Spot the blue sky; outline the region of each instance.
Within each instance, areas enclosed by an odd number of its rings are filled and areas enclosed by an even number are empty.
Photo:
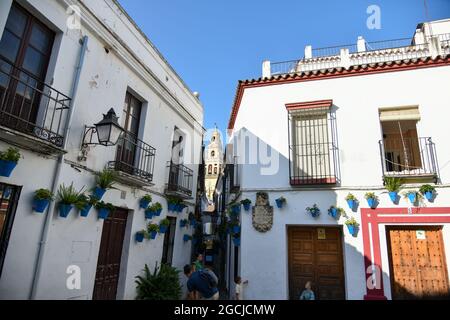
[[[285,0],[193,0],[118,0],[192,90],[200,92],[205,109],[205,128],[210,129],[216,123],[221,130],[226,129],[238,80],[261,77],[261,64],[263,60],[280,61],[297,59],[303,56],[304,46],[310,44],[315,48],[356,43],[357,36],[361,35],[368,41],[384,40],[411,37],[417,24],[424,21],[450,18],[450,0],[427,0],[427,11],[424,4],[425,0]],[[365,12],[370,5],[378,5],[381,10],[381,29],[369,30],[365,24],[369,15]]]

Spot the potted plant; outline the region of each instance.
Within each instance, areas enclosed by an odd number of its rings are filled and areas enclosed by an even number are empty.
[[[184,243],[185,242],[192,240],[192,236],[187,234],[184,234],[183,239]]]
[[[245,199],[241,201],[241,203],[243,206],[245,211],[249,211],[251,207],[251,200],[249,199]]]
[[[143,242],[144,238],[147,238],[148,236],[148,235],[146,230],[141,230],[136,233],[135,238],[136,242]]]
[[[232,225],[232,230],[233,234],[237,234],[240,233],[241,229],[241,227],[237,222]]]
[[[145,209],[144,214],[145,212],[145,219],[152,219],[154,215],[154,211],[150,208],[146,208],[148,209]]]
[[[79,200],[80,195],[83,193],[82,190],[78,191],[76,191],[73,185],[73,183],[71,183],[71,185],[67,187],[63,184],[59,187],[57,195],[59,206],[59,211],[60,217],[66,218],[72,209],[73,207]]]
[[[16,166],[21,156],[19,150],[15,148],[10,147],[5,151],[0,152],[0,176],[9,177]]]
[[[239,202],[237,203],[232,203],[230,206],[232,215],[239,215],[241,211],[241,203]]]
[[[104,170],[97,174],[96,177],[96,186],[94,189],[94,196],[98,199],[100,200],[108,189],[112,188],[116,178],[116,173],[114,170],[108,169],[104,169]]]
[[[351,193],[350,193],[346,196],[345,200],[346,200],[348,205],[351,210],[353,210],[354,207],[357,201],[357,198]]]
[[[306,210],[310,215],[311,213],[311,216],[315,218],[319,217],[320,213],[321,213],[319,208],[318,208],[317,204],[315,204],[311,207],[307,207]]]
[[[366,193],[365,194],[365,198],[367,201],[369,207],[373,209],[374,207],[375,209],[378,199],[378,198],[374,192],[368,192]]]
[[[187,226],[189,222],[187,219],[181,219],[180,222],[180,227],[183,228]]]
[[[98,211],[98,218],[101,219],[107,219],[108,215],[109,217],[110,212],[114,211],[115,208],[113,204],[109,203],[106,203],[102,201],[99,201],[95,206],[95,207]]]
[[[150,207],[153,212],[154,212],[154,216],[160,216],[162,211],[162,207],[161,203],[157,202],[155,203]]]
[[[403,183],[401,178],[393,177],[385,177],[384,180],[385,187],[387,190],[389,194],[390,200],[394,203],[397,201],[398,197],[398,193]]]
[[[150,239],[155,239],[160,229],[158,225],[158,224],[153,223],[149,223],[147,227],[147,229]]]
[[[331,206],[328,210],[328,214],[332,217],[336,219],[338,219],[340,215],[345,216],[346,216],[344,209],[339,207],[333,206]]]
[[[286,199],[282,196],[279,198],[275,199],[277,207],[281,209],[286,202]]]
[[[408,190],[403,193],[404,198],[408,198],[413,206],[417,201],[421,201],[423,198],[421,194],[418,191],[414,190]]]
[[[427,200],[430,201],[433,199],[433,196],[435,192],[435,187],[431,185],[427,184],[420,186],[419,192],[423,195],[424,195]]]
[[[239,247],[240,245],[240,234],[235,234],[233,237],[233,242],[236,247]]]
[[[345,223],[349,231],[349,232],[352,236],[356,236],[358,231],[359,224],[353,216],[352,218],[348,219]]]
[[[166,218],[160,221],[159,228],[159,232],[161,233],[165,233],[167,230],[170,224],[170,220]]]
[[[145,209],[147,208],[152,200],[152,196],[149,194],[147,194],[143,196],[140,200],[140,208]]]
[[[79,199],[75,205],[80,211],[80,216],[83,217],[87,217],[89,213],[90,209],[98,203],[98,199],[93,195],[87,196],[84,193],[79,195]]]
[[[178,209],[178,204],[182,202],[181,198],[170,196],[167,197],[168,206],[168,210],[174,212],[176,212]]]
[[[191,212],[188,214],[188,218],[190,225],[191,226],[195,228],[196,226],[196,220],[195,216],[193,212]]]
[[[54,196],[52,192],[50,190],[46,189],[39,189],[35,191],[33,202],[33,210],[38,213],[43,213],[46,209],[51,200],[53,200]]]

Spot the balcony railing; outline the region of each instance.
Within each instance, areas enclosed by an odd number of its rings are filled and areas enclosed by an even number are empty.
[[[46,84],[24,70],[15,66],[4,59],[0,57],[0,125],[26,134],[47,142],[59,148],[63,146],[64,139],[63,135],[66,119],[70,106],[71,98]]]
[[[175,164],[171,162],[168,162],[169,177],[167,187],[167,191],[170,193],[178,193],[190,197],[192,194],[193,172],[194,171],[181,164]]]
[[[391,177],[431,177],[436,180],[439,176],[435,145],[430,137],[421,137],[419,138],[387,138],[379,142],[383,168],[383,175]]]
[[[135,138],[132,134],[124,133],[117,144],[116,156],[115,161],[109,161],[109,167],[115,170],[137,178],[146,182],[151,182],[153,179],[153,175],[156,151],[153,147],[139,139]]]

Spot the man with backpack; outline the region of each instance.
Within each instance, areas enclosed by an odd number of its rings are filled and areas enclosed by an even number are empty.
[[[191,265],[184,265],[184,273],[188,278],[187,284],[188,294],[188,299],[193,300],[201,299],[202,300],[219,300],[219,291],[217,287],[218,283],[218,278],[211,269],[211,268],[208,264],[205,269],[198,271],[193,272]]]

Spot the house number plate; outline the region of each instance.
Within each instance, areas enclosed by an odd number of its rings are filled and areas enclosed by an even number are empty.
[[[326,230],[323,228],[319,228],[318,230],[317,228],[318,235],[318,239],[321,240],[325,240],[326,238]]]
[[[416,239],[419,240],[426,240],[426,232],[423,230],[416,230]]]

